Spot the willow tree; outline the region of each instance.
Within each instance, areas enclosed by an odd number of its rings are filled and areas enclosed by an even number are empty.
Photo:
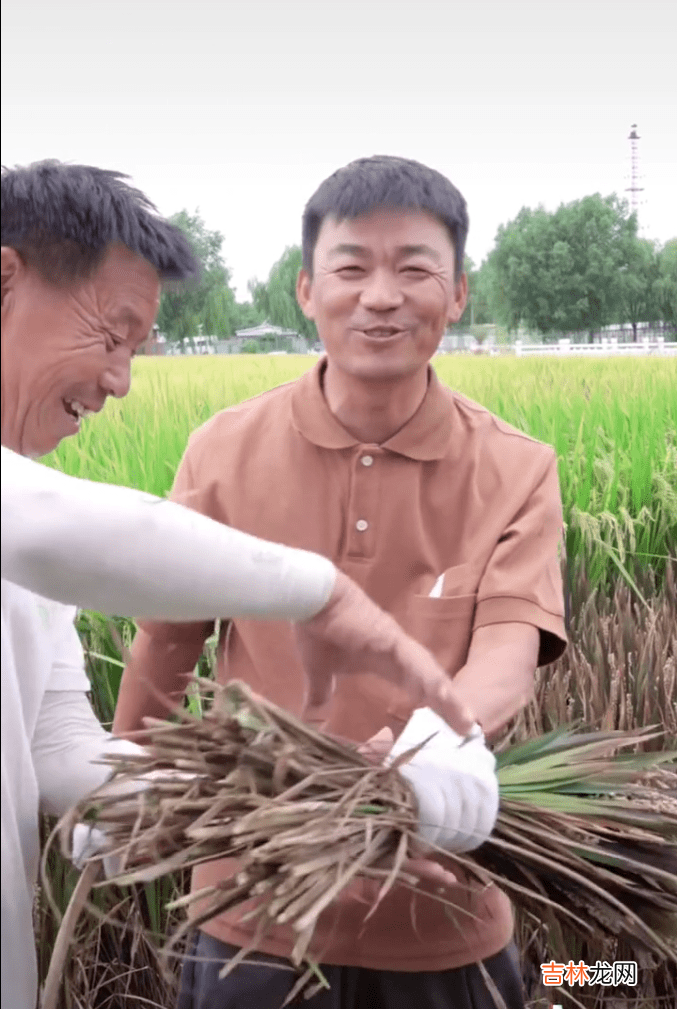
[[[227,337],[232,335],[238,324],[238,312],[235,295],[231,285],[231,272],[226,265],[222,255],[223,235],[218,231],[212,231],[207,228],[197,209],[193,215],[183,210],[171,217],[170,221],[184,231],[201,265],[201,274],[198,280],[188,285],[168,284],[163,293],[157,323],[161,332],[171,341],[178,341],[196,336],[200,333],[214,336]]]
[[[287,247],[281,257],[272,267],[267,282],[253,280],[249,282],[249,290],[255,307],[270,323],[296,332],[306,339],[307,343],[314,343],[318,338],[314,323],[306,318],[299,306],[296,297],[296,284],[298,275],[302,265],[302,254],[299,246],[293,245]]]

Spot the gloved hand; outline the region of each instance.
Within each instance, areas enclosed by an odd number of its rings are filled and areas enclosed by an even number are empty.
[[[73,829],[71,841],[71,860],[77,869],[83,870],[88,861],[101,853],[107,846],[107,838],[104,830],[97,826],[78,822]],[[145,791],[155,783],[162,780],[183,781],[188,782],[196,776],[181,771],[165,770],[156,770],[141,775],[135,779],[138,794]],[[110,879],[119,875],[122,870],[122,856],[115,854],[104,856],[103,863],[105,878]],[[101,788],[111,793],[121,790],[125,792],[129,791],[129,780],[119,781],[115,780]],[[153,868],[149,867],[149,879],[153,877]],[[144,877],[138,876],[141,881]]]
[[[78,870],[83,870],[89,860],[95,857],[106,847],[107,841],[105,833],[97,827],[83,823],[79,823],[74,826],[71,843],[71,861]],[[121,867],[121,858],[116,855],[104,856],[103,862],[105,877],[109,879],[119,874]]]
[[[499,796],[494,757],[487,747],[480,727],[476,725],[465,740],[429,708],[419,708],[413,714],[387,757],[386,764],[391,765],[398,756],[432,736],[423,748],[407,762],[399,766],[398,770],[412,785],[419,802],[419,837],[425,842],[453,852],[469,852],[483,844],[491,834],[498,814]]]

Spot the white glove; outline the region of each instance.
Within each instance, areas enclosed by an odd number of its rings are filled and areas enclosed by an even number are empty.
[[[107,845],[107,839],[105,833],[97,827],[78,822],[73,829],[71,845],[71,861],[78,870],[83,870],[87,862],[99,854]],[[116,855],[104,856],[103,862],[105,877],[109,879],[119,874],[121,867],[121,857]]]
[[[108,846],[105,830],[93,825],[78,822],[73,829],[71,844],[71,861],[77,869],[82,870],[89,860],[100,854]],[[135,781],[138,793],[144,792],[159,780],[191,781],[195,776],[184,772],[168,770],[155,770],[139,776]],[[110,879],[119,875],[122,869],[122,856],[117,854],[111,854],[104,857],[103,862],[105,878]],[[112,795],[117,791],[127,793],[130,788],[129,779],[116,780],[102,787]],[[152,866],[149,871],[149,878],[152,878]],[[140,881],[144,878],[139,876]]]
[[[417,754],[397,769],[410,782],[417,796],[419,807],[419,837],[427,843],[458,853],[473,850],[483,844],[491,834],[497,818],[499,802],[498,782],[495,771],[495,758],[486,746],[481,729],[477,724],[466,741],[429,708],[420,708],[415,711],[391,750],[386,763],[391,764],[400,755],[435,734]]]

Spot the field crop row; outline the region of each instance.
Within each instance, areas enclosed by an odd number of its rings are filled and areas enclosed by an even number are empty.
[[[671,360],[493,359],[438,356],[434,365],[442,381],[483,405],[519,429],[554,446],[558,456],[570,566],[575,570],[584,568],[590,583],[609,588],[617,574],[633,585],[637,571],[651,569],[661,582],[667,564],[677,556],[677,363]],[[141,359],[135,362],[132,389],[126,400],[109,402],[103,414],[87,422],[78,437],[64,442],[47,461],[71,474],[146,490],[161,496],[167,493],[191,431],[218,411],[299,376],[315,362],[311,357],[228,356],[199,358]]]

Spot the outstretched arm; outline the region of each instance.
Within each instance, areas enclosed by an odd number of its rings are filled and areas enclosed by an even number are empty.
[[[135,490],[72,478],[2,448],[2,577],[56,601],[109,613],[177,621],[207,620],[233,616],[299,620],[310,618],[327,604],[336,579],[334,564],[319,555],[263,541],[205,517],[180,505]]]

